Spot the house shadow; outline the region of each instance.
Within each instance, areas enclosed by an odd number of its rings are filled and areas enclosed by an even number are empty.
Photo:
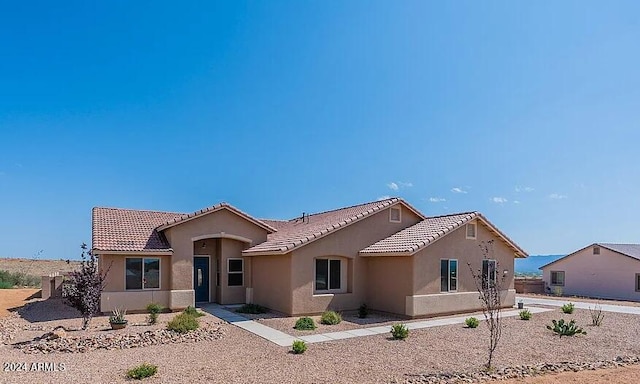
[[[82,317],[79,311],[70,307],[64,303],[62,298],[48,298],[50,299],[31,302],[19,307],[10,308],[9,311],[17,313],[22,318],[31,323],[43,322],[70,319],[76,319]]]

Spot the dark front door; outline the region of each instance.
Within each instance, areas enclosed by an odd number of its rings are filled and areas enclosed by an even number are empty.
[[[198,302],[209,302],[209,257],[194,257],[194,279],[195,301]]]

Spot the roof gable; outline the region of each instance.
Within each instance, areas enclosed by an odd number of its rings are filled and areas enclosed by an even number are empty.
[[[183,214],[166,221],[157,227],[157,231],[163,231],[167,229],[201,217],[221,210],[225,209],[260,227],[264,229],[269,233],[272,233],[278,231],[276,229],[262,221],[258,220],[227,203],[223,202],[188,214]]]
[[[505,235],[478,212],[467,212],[457,214],[447,215],[427,218],[416,224],[377,242],[367,247],[358,253],[362,256],[410,256],[430,245],[471,221],[475,219],[479,220],[492,232],[513,249],[517,257],[528,257],[527,253]]]
[[[401,204],[421,218],[425,218],[422,214],[403,200],[398,198],[391,198],[383,200],[309,215],[306,219],[297,219],[286,221],[268,221],[278,228],[278,232],[269,235],[267,241],[243,251],[243,255],[278,254],[286,253],[326,236],[385,209],[396,205]]]
[[[569,254],[554,261],[539,267],[541,270],[563,260],[564,260],[594,246],[598,246],[628,257],[635,259],[640,261],[640,244],[627,244],[605,243],[593,243]]]

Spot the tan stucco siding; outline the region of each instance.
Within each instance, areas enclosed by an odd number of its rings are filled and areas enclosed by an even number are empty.
[[[640,272],[640,261],[600,247],[600,255],[593,255],[593,247],[589,247],[543,269],[543,277],[546,286],[550,287],[550,292],[554,293],[556,286],[551,285],[550,271],[565,271],[565,282],[561,289],[562,294],[627,300],[640,301],[640,292],[635,292],[635,275]]]
[[[420,218],[412,212],[400,205],[395,205],[402,208],[402,223],[394,223],[389,221],[389,207],[347,227],[311,243],[292,252],[292,314],[305,314],[318,313],[328,309],[341,310],[348,310],[357,309],[367,298],[367,259],[357,255],[360,250],[374,243],[418,222]],[[321,257],[342,257],[344,261],[343,266],[347,268],[347,292],[332,294],[314,294],[315,266],[315,259]]]
[[[242,257],[242,250],[246,248],[245,244],[236,240],[226,239],[221,239],[221,285],[224,287],[221,292],[220,301],[221,304],[234,304],[245,303],[246,293],[246,287],[250,287],[251,277],[251,262],[250,258]],[[228,259],[243,259],[243,286],[228,286]]]
[[[413,262],[412,257],[389,256],[391,257],[372,257],[368,259],[368,277],[370,282],[366,299],[366,303],[371,309],[376,310],[400,314],[405,314],[405,302],[407,296],[412,295],[413,279],[412,274]]]
[[[291,288],[291,254],[285,255],[261,256],[256,256],[246,259],[251,259],[252,269],[253,302],[283,313],[291,314],[291,301],[292,297]]]

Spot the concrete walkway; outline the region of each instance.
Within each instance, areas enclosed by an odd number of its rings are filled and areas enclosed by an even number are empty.
[[[516,302],[522,300],[525,305],[538,305],[555,306],[560,307],[565,304],[570,302],[574,304],[577,309],[589,309],[589,307],[594,308],[597,303],[603,311],[640,315],[640,307],[607,304],[588,302],[584,302],[573,300],[572,298],[552,299],[548,299],[525,297],[516,297]]]
[[[296,337],[290,335],[246,318],[237,313],[232,312],[217,304],[210,303],[200,307],[202,310],[230,323],[257,335],[280,346],[291,346],[294,340],[302,340],[308,343],[314,343],[346,339],[357,337],[368,336],[383,334],[389,334],[391,329],[391,325],[357,329]],[[427,328],[448,325],[463,324],[468,316],[461,316],[448,318],[408,321],[404,322],[409,330]],[[502,312],[502,317],[510,317],[517,316],[521,310],[509,310]],[[538,313],[551,311],[551,309],[532,307],[527,308],[533,313]],[[482,316],[478,316],[478,320],[484,320]]]

